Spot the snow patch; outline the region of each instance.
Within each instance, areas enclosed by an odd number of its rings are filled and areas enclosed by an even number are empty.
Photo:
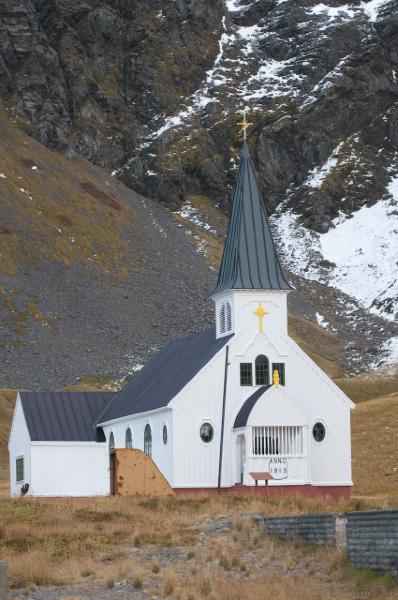
[[[179,215],[183,218],[189,221],[195,225],[209,232],[209,233],[216,234],[215,230],[211,228],[211,226],[202,219],[200,215],[198,210],[194,207],[193,208],[192,204],[188,201],[183,204],[181,210],[174,213]]]
[[[328,233],[320,234],[309,230],[301,225],[298,217],[290,210],[283,211],[282,204],[270,220],[275,229],[275,237],[280,240],[280,245],[285,263],[292,271],[309,279],[313,279],[337,288],[354,298],[373,313],[395,321],[398,310],[398,279],[396,275],[398,264],[398,176],[390,180],[388,188],[389,198],[385,197],[371,207],[364,206],[349,217],[343,213],[333,220]],[[330,262],[330,269],[322,268],[319,263],[322,258]]]
[[[398,363],[398,337],[394,337],[389,340],[386,343],[384,347],[387,353],[386,362],[389,363]]]
[[[380,301],[390,298],[395,299],[395,312],[398,308],[398,281],[396,277],[398,250],[398,223],[397,200],[384,199],[370,207],[364,206],[349,219],[344,216],[339,217],[332,223],[336,226],[320,237],[320,249],[323,256],[328,260],[336,264],[330,283],[350,295],[357,298],[361,303],[375,313],[380,312],[373,303],[375,300]],[[385,315],[391,317],[395,315]]]
[[[327,329],[328,329],[329,324],[328,322],[320,313],[316,312],[315,317],[318,324],[319,325],[324,328]]]
[[[310,8],[308,12],[315,15],[319,15],[323,14],[328,15],[329,19],[333,20],[337,18],[345,18],[343,17],[353,18],[355,15],[355,10],[347,5],[340,6],[336,7],[329,6],[322,3]]]
[[[5,174],[1,172],[0,173],[0,178],[2,178],[6,179],[7,178]]]
[[[226,0],[225,3],[228,11],[232,13],[249,9],[253,5],[257,4],[258,0],[254,0],[249,4],[242,5],[239,0]]]
[[[28,197],[28,199],[32,201],[33,200],[32,196],[29,191],[21,187],[20,190],[20,191]]]
[[[331,6],[321,3],[307,10],[309,13],[315,15],[325,15],[332,21],[339,19],[348,20],[354,18],[361,12],[365,14],[372,23],[377,21],[379,12],[383,6],[391,0],[371,0],[368,2],[363,2],[357,6],[344,5],[335,7],[336,6]]]
[[[309,175],[303,184],[314,189],[319,189],[325,179],[331,172],[338,162],[338,156],[343,143],[342,141],[335,149],[331,155],[327,160],[322,166],[315,167],[312,171],[310,171]]]
[[[379,11],[389,0],[370,0],[370,2],[363,2],[360,7],[365,13],[368,17],[371,22],[375,22],[377,20]]]

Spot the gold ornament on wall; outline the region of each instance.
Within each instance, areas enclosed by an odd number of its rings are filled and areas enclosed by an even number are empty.
[[[264,316],[265,316],[270,313],[262,307],[262,302],[258,301],[258,308],[252,313],[258,317],[258,329],[260,333],[263,333],[263,322]]]

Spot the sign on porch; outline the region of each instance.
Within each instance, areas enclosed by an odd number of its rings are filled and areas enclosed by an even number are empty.
[[[274,479],[283,479],[288,477],[288,463],[287,458],[281,457],[271,457],[269,463],[269,471],[272,475]]]

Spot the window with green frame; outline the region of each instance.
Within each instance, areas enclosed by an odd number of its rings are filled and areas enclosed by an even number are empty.
[[[256,385],[260,386],[265,385],[269,385],[269,362],[268,358],[264,355],[258,355],[255,361],[255,375]]]
[[[144,432],[144,451],[147,455],[151,457],[152,455],[152,434],[151,427],[148,423],[145,427]]]
[[[275,370],[277,370],[279,374],[279,378],[280,382],[281,385],[285,386],[285,364],[283,363],[273,363],[272,366],[272,376]]]
[[[24,457],[20,457],[16,458],[16,481],[19,482],[24,481]]]
[[[243,386],[251,386],[252,384],[253,379],[252,374],[252,363],[240,363],[240,384]]]

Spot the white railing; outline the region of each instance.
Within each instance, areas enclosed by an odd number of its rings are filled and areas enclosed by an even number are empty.
[[[254,426],[252,429],[252,452],[253,456],[304,456],[303,426]]]

